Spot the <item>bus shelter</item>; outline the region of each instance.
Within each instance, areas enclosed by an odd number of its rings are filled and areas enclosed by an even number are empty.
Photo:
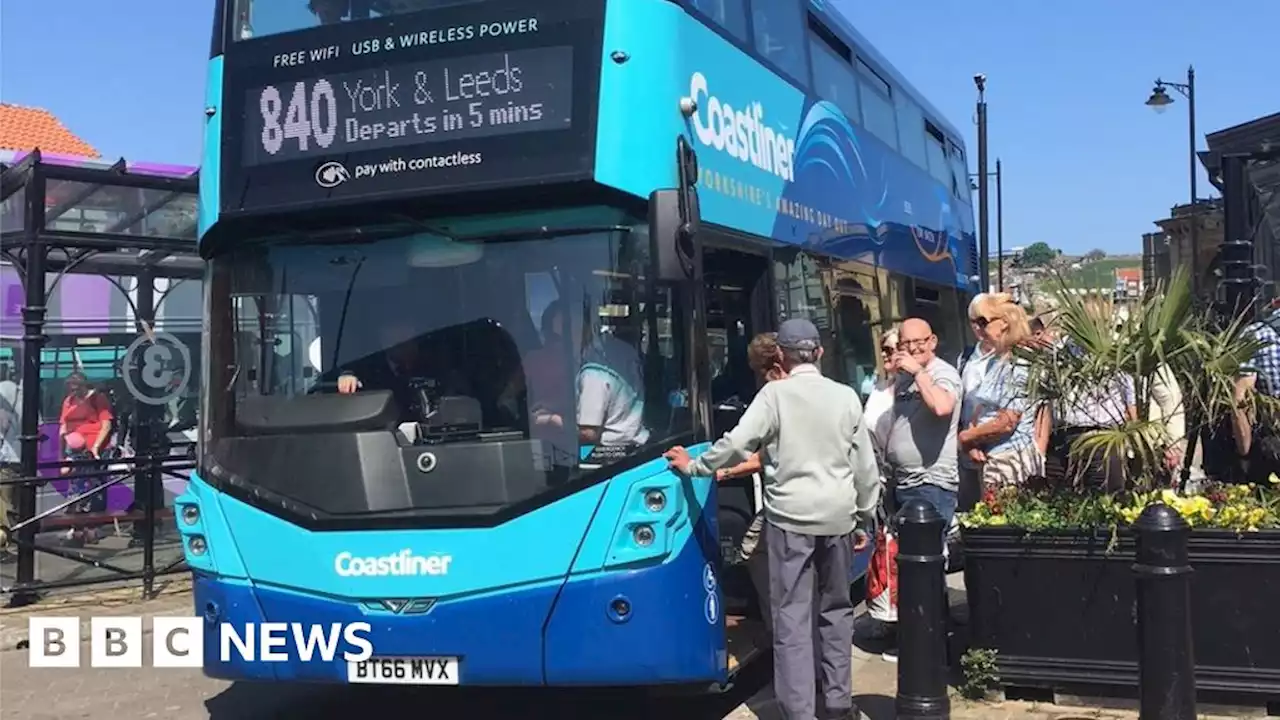
[[[13,605],[29,604],[46,591],[104,582],[140,579],[149,595],[157,576],[182,569],[182,552],[164,498],[180,492],[194,460],[202,264],[196,252],[198,179],[196,169],[119,161],[110,165],[36,152],[0,156],[0,387],[0,413],[8,412],[11,428],[0,445],[0,481],[5,509],[0,521],[0,593]],[[65,409],[76,404],[106,411],[107,424],[98,415],[78,434]],[[94,399],[68,398],[69,381],[86,383]],[[106,438],[87,430],[109,424]]]

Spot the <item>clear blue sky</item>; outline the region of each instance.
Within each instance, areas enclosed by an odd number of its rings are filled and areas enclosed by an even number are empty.
[[[1275,0],[1228,0],[1217,5],[1194,0],[1081,0],[1066,4],[1035,0],[839,0],[855,24],[955,124],[968,134],[970,165],[976,164],[973,73],[988,75],[991,159],[1000,156],[1005,164],[1005,239],[1008,247],[1042,240],[1068,251],[1140,252],[1140,235],[1188,195],[1186,104],[1182,97],[1162,116],[1142,105],[1156,77],[1183,82],[1188,64],[1196,65],[1199,131],[1203,134],[1280,110],[1275,50],[1259,37],[1229,38],[1223,31],[1224,13],[1247,29],[1280,27],[1280,3]],[[192,165],[198,163],[205,63],[209,46],[212,0],[4,0],[0,5],[0,100],[48,108],[106,156]],[[1212,189],[1201,172],[1201,196]],[[993,250],[996,214],[992,195]]]

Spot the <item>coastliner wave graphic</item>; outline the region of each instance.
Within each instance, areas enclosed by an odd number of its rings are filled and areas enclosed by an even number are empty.
[[[878,263],[885,252],[901,252],[891,240],[906,241],[909,236],[917,250],[919,259],[930,265],[949,261],[957,270],[960,263],[963,228],[947,189],[937,187],[926,197],[898,197],[906,186],[893,182],[895,174],[889,163],[897,159],[889,149],[868,145],[879,141],[862,138],[863,130],[854,127],[838,108],[830,101],[815,101],[808,109],[801,124],[795,156],[795,179],[784,191],[785,196],[820,208],[854,224],[854,228],[835,236],[829,234],[811,239],[811,244],[821,244],[824,251],[847,257],[871,254]],[[913,205],[918,220],[895,217],[912,211],[898,209],[898,204]],[[779,223],[790,221],[779,217]]]

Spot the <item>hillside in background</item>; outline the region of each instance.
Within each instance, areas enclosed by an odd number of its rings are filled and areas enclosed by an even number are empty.
[[[1069,258],[1064,264],[1068,266],[1080,262],[1081,268],[1074,270],[1064,270],[1063,278],[1069,287],[1082,288],[1104,288],[1109,289],[1114,287],[1114,273],[1116,269],[1135,268],[1142,268],[1142,259],[1140,255],[1125,255],[1121,256],[1112,256],[1086,264],[1081,258]]]

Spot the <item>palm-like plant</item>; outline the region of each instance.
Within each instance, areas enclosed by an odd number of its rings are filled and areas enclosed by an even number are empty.
[[[1049,349],[1018,351],[1030,368],[1028,391],[1031,401],[1048,403],[1057,419],[1067,411],[1131,379],[1137,417],[1121,415],[1117,406],[1108,428],[1082,434],[1067,451],[1076,461],[1092,464],[1100,459],[1125,458],[1129,482],[1137,489],[1149,489],[1168,472],[1170,450],[1181,438],[1170,438],[1162,419],[1153,415],[1153,388],[1157,382],[1176,382],[1181,392],[1188,438],[1230,414],[1235,409],[1235,381],[1260,346],[1247,329],[1248,320],[1244,314],[1219,325],[1210,314],[1195,311],[1188,274],[1179,271],[1170,282],[1153,288],[1125,320],[1118,322],[1108,313],[1098,312],[1061,284],[1056,293],[1061,344]]]

